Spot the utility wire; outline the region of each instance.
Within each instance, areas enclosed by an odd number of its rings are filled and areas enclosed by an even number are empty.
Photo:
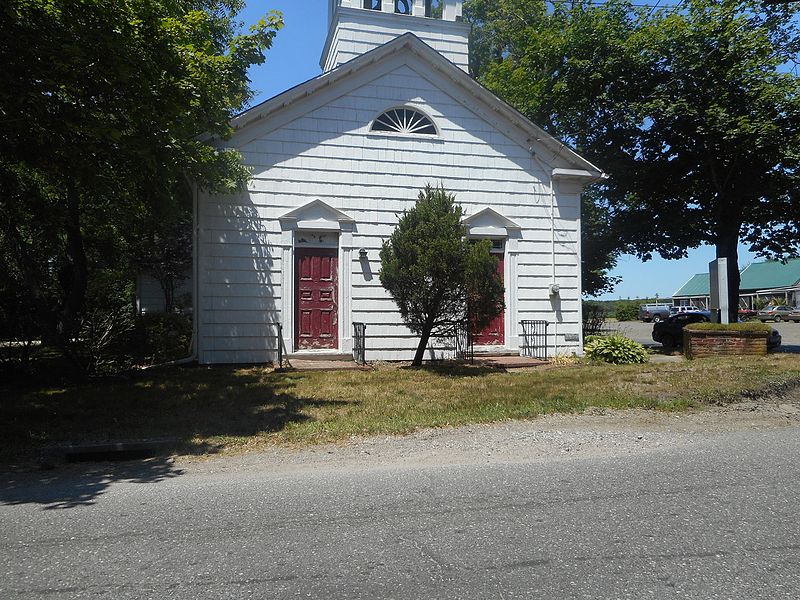
[[[596,6],[603,6],[610,3],[604,0],[577,0],[573,2],[569,2],[569,0],[546,0],[544,1],[555,6],[571,3],[572,4],[582,4]],[[632,2],[627,4],[630,6],[640,8],[647,8],[651,9],[651,12],[660,6],[662,0],[656,0],[656,3],[640,3]],[[664,6],[663,9],[668,10],[675,10],[680,8],[684,2],[684,0],[682,0],[671,7]],[[791,1],[800,1],[800,0],[788,0]]]
[[[649,19],[652,14],[657,10],[660,4],[661,0],[658,0],[648,13],[645,18],[645,20]]]

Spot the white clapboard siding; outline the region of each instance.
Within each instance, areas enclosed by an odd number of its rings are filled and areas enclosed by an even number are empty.
[[[277,311],[259,310],[233,309],[204,310],[203,316],[204,322],[208,325],[226,324],[241,325],[253,325],[258,326],[264,324],[269,324],[274,325],[278,320],[278,315]]]
[[[336,13],[336,23],[332,24],[332,35],[323,58],[323,69],[328,71],[386,43],[406,32],[412,32],[427,44],[442,54],[464,71],[468,71],[468,43],[469,27],[466,23],[439,19],[413,18],[406,16],[368,10],[355,10],[339,9]]]
[[[526,146],[517,142],[498,125],[487,121],[479,110],[466,107],[453,83],[407,60],[382,73],[377,65],[373,79],[272,129],[261,123],[258,137],[238,147],[253,175],[246,192],[223,196],[199,195],[199,349],[201,362],[262,362],[276,359],[278,337],[272,324],[290,321],[295,307],[283,304],[291,285],[292,260],[291,232],[284,231],[279,217],[318,199],[355,219],[353,229],[339,235],[350,259],[339,262],[339,284],[349,281],[340,310],[348,310],[346,322],[367,323],[367,359],[410,360],[419,341],[403,324],[393,300],[381,286],[379,252],[404,210],[412,207],[421,187],[428,183],[442,186],[454,193],[468,216],[488,206],[522,227],[506,245],[506,345],[519,349],[522,319],[548,320],[548,344],[562,352],[579,351],[579,341],[564,342],[567,335],[576,340],[580,332],[579,197],[575,189],[557,188],[551,198],[549,175]],[[385,109],[399,105],[412,105],[430,115],[441,132],[436,138],[369,133],[370,122]],[[431,344],[435,357],[452,356],[452,340],[435,339]],[[339,331],[341,351],[350,351],[352,330]],[[547,290],[553,281],[561,286],[560,298],[552,301]],[[284,338],[290,345],[295,332],[284,331]],[[358,253],[361,247],[368,252],[363,260]]]
[[[258,351],[222,351],[209,348],[203,351],[203,362],[211,364],[212,363],[227,364],[231,363],[242,364],[248,364],[253,363],[257,364],[274,362],[277,354],[275,350]]]

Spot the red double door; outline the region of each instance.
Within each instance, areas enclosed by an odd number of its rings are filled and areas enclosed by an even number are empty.
[[[504,310],[492,320],[480,333],[475,336],[473,341],[475,345],[505,345],[504,332]],[[493,253],[492,256],[497,259],[497,271],[505,286],[504,269],[504,256],[500,253]]]
[[[316,248],[297,248],[295,255],[296,291],[296,349],[336,349],[338,345],[338,316],[337,311],[338,287],[338,249]]]

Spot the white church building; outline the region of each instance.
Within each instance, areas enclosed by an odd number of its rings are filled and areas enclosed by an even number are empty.
[[[522,351],[522,320],[547,320],[549,354],[581,350],[580,194],[585,185],[602,178],[602,172],[477,83],[468,73],[468,25],[461,18],[461,0],[330,0],[328,35],[321,60],[323,74],[250,109],[234,119],[235,134],[223,144],[239,151],[253,174],[244,191],[233,196],[195,192],[194,324],[197,359],[202,363],[258,363],[276,361],[279,344],[285,355],[353,352],[353,323],[365,323],[367,360],[410,360],[419,340],[403,324],[395,303],[379,282],[379,249],[426,184],[443,185],[466,211],[465,225],[470,238],[491,238],[505,286],[505,312],[474,340],[478,350]],[[433,339],[427,357],[445,357],[452,352],[452,341]]]

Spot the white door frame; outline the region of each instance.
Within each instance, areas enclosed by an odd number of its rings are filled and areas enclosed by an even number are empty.
[[[320,200],[315,200],[280,216],[282,253],[281,268],[281,288],[282,292],[281,315],[284,347],[291,353],[296,352],[295,341],[295,248],[297,244],[298,232],[321,232],[336,233],[338,237],[338,305],[337,309],[338,329],[338,346],[336,351],[344,353],[352,352],[352,311],[351,307],[352,289],[352,262],[354,220],[350,216]]]

